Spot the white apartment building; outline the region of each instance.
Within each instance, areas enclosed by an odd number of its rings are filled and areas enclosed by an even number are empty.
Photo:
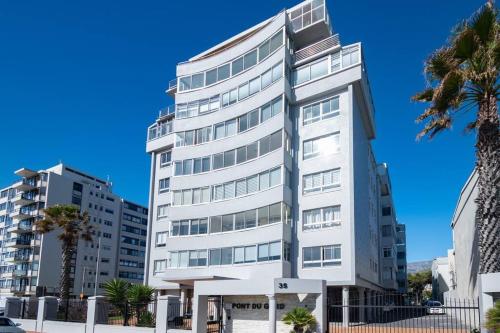
[[[196,326],[206,295],[223,295],[225,304],[236,304],[246,297],[258,296],[269,304],[269,321],[276,317],[276,302],[288,302],[282,294],[285,285],[288,293],[312,292],[314,283],[324,284],[324,296],[335,302],[347,302],[351,299],[373,299],[375,293],[397,289],[396,272],[396,218],[386,164],[377,165],[370,142],[375,138],[375,113],[361,43],[342,45],[338,34],[333,32],[324,0],[314,0],[300,3],[177,65],[177,79],[170,83],[167,93],[175,99],[175,105],[162,110],[157,120],[148,129],[147,151],[151,157],[150,210],[145,282],[165,294],[180,295],[183,302],[193,298]],[[240,310],[232,308],[233,331],[237,331],[236,320],[245,316]],[[316,305],[317,318],[324,316]],[[195,332],[203,332],[201,327],[192,327]]]
[[[116,277],[123,278],[135,283],[142,283],[143,278],[148,212],[146,208],[127,201],[112,192],[111,183],[82,172],[63,164],[59,164],[48,169],[36,171],[24,168],[15,172],[21,179],[8,187],[0,190],[0,295],[14,295],[21,296],[38,295],[57,295],[61,268],[61,244],[57,238],[57,231],[42,235],[36,233],[35,222],[44,217],[43,209],[58,204],[73,204],[88,212],[95,233],[92,242],[79,241],[72,269],[72,294],[77,297],[82,293],[86,296],[102,293],[102,283]]]

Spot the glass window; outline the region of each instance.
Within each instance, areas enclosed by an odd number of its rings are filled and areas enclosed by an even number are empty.
[[[249,84],[247,83],[240,86],[239,87],[239,93],[238,91],[239,96],[239,100],[243,99],[247,97],[248,97],[249,93]]]
[[[300,68],[299,68],[294,71],[294,84],[297,85],[310,80],[310,70],[309,66],[304,67]]]
[[[210,110],[215,110],[219,108],[219,95],[217,95],[215,96],[210,98]]]
[[[179,91],[187,90],[191,89],[191,76],[186,76],[188,77],[181,77],[179,81],[180,81]]]
[[[260,226],[269,224],[269,208],[270,207],[266,206],[258,209],[258,225]]]
[[[269,136],[267,136],[259,140],[259,156],[265,155],[265,154],[269,153],[270,149],[270,145],[271,137]]]
[[[275,186],[281,184],[281,168],[279,167],[270,171],[270,186]]]
[[[273,117],[281,112],[282,108],[282,98],[280,97],[272,101],[272,117]]]
[[[276,50],[282,45],[283,41],[283,36],[282,31],[280,31],[274,35],[270,40],[270,53],[274,52]]]
[[[224,157],[223,153],[213,154],[213,169],[215,170],[223,167],[224,165],[224,161],[223,163]]]
[[[253,66],[257,63],[257,50],[255,50],[249,53],[244,56],[244,68],[247,69]]]
[[[199,234],[207,234],[208,230],[208,220],[206,219],[200,219],[199,222]]]
[[[258,92],[259,92],[260,88],[260,78],[258,77],[254,79],[252,79],[249,83],[249,95],[252,95]]]
[[[269,259],[269,244],[267,243],[263,244],[259,244],[258,247],[258,261],[268,261]]]
[[[246,145],[245,147],[241,147],[237,149],[237,155],[236,159],[238,164],[246,161]]]
[[[198,266],[206,266],[207,264],[207,251],[205,250],[199,250],[198,253]]]
[[[259,190],[259,176],[257,175],[250,177],[247,178],[247,193],[249,194],[255,192]]]
[[[261,61],[269,55],[270,51],[269,47],[270,42],[269,41],[265,41],[259,48],[259,62]]]
[[[210,249],[209,254],[209,265],[220,265],[221,263],[221,249]]]
[[[236,195],[237,197],[242,196],[246,194],[246,181],[247,180],[244,179],[236,181]]]
[[[185,145],[193,145],[194,143],[194,131],[186,131],[185,133],[184,131],[185,139]]]
[[[257,257],[257,250],[256,246],[252,245],[254,246],[246,246],[245,249],[245,262],[255,262]]]
[[[282,133],[280,130],[279,132],[273,133],[270,137],[270,151],[273,151],[281,147],[282,141]]]
[[[240,57],[232,62],[232,74],[233,76],[237,74],[242,71],[243,71],[243,57]]]
[[[261,191],[266,189],[269,188],[269,173],[268,171],[264,171],[266,172],[260,173],[259,177],[259,181],[260,185],[259,188]]]
[[[220,123],[215,125],[214,126],[214,139],[216,140],[225,137],[225,125],[224,123]]]
[[[192,77],[191,89],[195,89],[200,88],[204,86],[204,73],[200,73],[198,74],[194,74]]]
[[[232,214],[228,214],[230,215],[226,215],[222,216],[222,230],[223,232],[228,231],[232,231],[234,228],[234,215]]]
[[[170,267],[176,268],[179,267],[179,253],[177,252],[171,252],[170,255]]]
[[[303,267],[321,267],[321,247],[317,246],[319,247],[313,247],[303,248]]]
[[[183,175],[188,175],[192,173],[192,168],[193,160],[189,159],[183,161]]]
[[[278,63],[280,64],[274,66],[272,69],[272,81],[274,82],[281,78],[282,76],[283,68],[282,63]]]
[[[238,90],[236,89],[234,89],[229,92],[229,104],[233,104],[237,102],[238,96]]]
[[[239,125],[238,130],[238,132],[242,132],[246,130],[247,130],[248,126],[247,119],[247,114],[243,115],[238,118]]]
[[[213,198],[215,201],[224,199],[223,198],[223,185],[217,185],[213,187],[214,189],[214,198]]]
[[[199,220],[191,220],[190,234],[193,235],[197,235],[199,232]]]
[[[226,121],[225,125],[226,127],[226,136],[231,136],[236,134],[237,132],[237,126],[236,119],[234,119]]]
[[[193,189],[193,204],[199,204],[201,201],[201,189],[197,188],[195,189]]]
[[[207,86],[212,84],[216,82],[217,82],[217,69],[212,69],[214,70],[207,71],[206,74],[206,84]]]
[[[180,221],[180,226],[179,235],[189,235],[189,221],[187,220],[182,220],[184,221]]]
[[[164,167],[170,165],[171,161],[171,151],[166,152],[162,153],[161,152],[160,159],[160,167]]]
[[[271,108],[271,104],[265,104],[261,109],[261,122],[263,122],[271,118],[271,113],[272,115]]]
[[[224,152],[224,167],[228,167],[234,165],[235,163],[235,150],[232,150]]]
[[[261,79],[261,88],[263,89],[268,86],[272,83],[272,70],[270,69],[262,74]]]
[[[196,158],[195,160],[194,158],[193,168],[193,172],[194,174],[201,173],[202,171],[202,159],[200,158]]]
[[[222,248],[221,251],[221,265],[227,265],[232,264],[233,260],[232,259],[233,255],[232,248],[228,247],[230,248]]]
[[[254,208],[253,210],[249,210],[245,212],[245,228],[252,228],[256,226],[256,212],[257,212]]]
[[[273,242],[269,244],[269,260],[279,260],[281,257],[281,242],[277,241],[279,242]]]
[[[270,205],[269,208],[269,224],[281,222],[281,203],[275,203],[277,204]]]
[[[340,245],[333,245],[329,246],[324,246],[323,249],[323,266],[336,266],[341,264],[341,249]]]
[[[204,157],[202,160],[202,172],[205,172],[210,171],[210,157]]]
[[[245,228],[245,213],[241,212],[243,213],[239,213],[235,214],[235,230],[240,230]]]
[[[205,187],[203,188],[202,189],[202,195],[201,202],[205,203],[210,201],[210,187]]]
[[[235,193],[235,182],[224,183],[224,199],[229,199],[234,197]]]
[[[257,126],[259,123],[259,110],[257,109],[248,113],[248,128],[251,128]]]
[[[229,105],[229,92],[225,93],[224,93],[222,97],[222,106],[224,106],[224,107]]]
[[[245,262],[245,248],[243,247],[235,247],[234,250],[234,263],[236,264]]]
[[[217,233],[222,231],[222,217],[220,216],[213,216],[211,217],[210,218],[210,233]]]
[[[180,252],[179,253],[179,267],[188,267],[188,260],[189,258],[188,251],[182,251]]]
[[[230,64],[225,64],[225,65],[218,67],[218,81],[224,80],[230,77]]]
[[[258,154],[258,142],[254,142],[254,143],[248,145],[247,148],[247,160],[251,160],[252,159],[257,158]]]
[[[325,75],[328,74],[328,59],[325,59],[321,61],[313,64],[312,64],[310,68],[311,68],[310,78],[311,80]]]
[[[176,205],[182,205],[182,192],[180,191],[174,191],[174,195],[173,204]]]

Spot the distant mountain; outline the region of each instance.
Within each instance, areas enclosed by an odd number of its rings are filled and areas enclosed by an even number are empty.
[[[427,270],[430,270],[432,266],[432,260],[425,260],[427,261],[422,261],[407,263],[407,273],[414,273]]]

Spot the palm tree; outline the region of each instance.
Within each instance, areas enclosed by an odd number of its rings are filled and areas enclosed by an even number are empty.
[[[90,224],[89,217],[86,212],[80,214],[80,208],[74,205],[55,205],[44,210],[45,215],[43,219],[36,222],[37,233],[44,234],[54,231],[59,233],[56,237],[61,241],[62,257],[62,266],[60,280],[60,297],[64,300],[68,300],[70,295],[70,285],[71,261],[76,249],[79,238],[88,241],[92,241],[92,227]]]
[[[128,325],[128,317],[126,314],[128,303],[128,292],[130,285],[130,283],[124,280],[118,279],[115,279],[105,282],[103,287],[105,291],[105,294],[110,304],[111,304],[119,311],[119,315],[123,318],[125,327]]]
[[[480,256],[479,273],[490,273],[500,271],[500,244],[498,237],[500,230],[499,222],[500,214],[500,145],[499,116],[497,102],[500,86],[498,81],[500,66],[500,27],[498,19],[498,12],[491,0],[468,19],[457,26],[446,44],[428,57],[424,70],[430,87],[412,97],[416,101],[430,103],[429,107],[417,118],[417,122],[427,121],[424,127],[417,137],[429,136],[430,139],[442,131],[451,127],[454,120],[459,114],[474,110],[474,118],[467,126],[467,130],[477,131],[476,144],[476,169],[478,173],[478,190],[476,218],[476,227],[478,231]]]
[[[488,331],[488,332],[499,333],[500,333],[500,301],[496,301],[494,307],[489,309],[486,315],[486,322],[485,326]]]
[[[134,310],[137,318],[137,322],[141,322],[142,315],[147,313],[148,306],[153,300],[154,289],[148,286],[144,285],[136,284],[132,284],[128,290],[127,295],[129,303]]]
[[[309,329],[313,328],[316,324],[316,320],[314,316],[305,308],[297,307],[286,313],[283,318],[283,322],[288,325],[293,325],[293,332],[299,333],[308,332]]]

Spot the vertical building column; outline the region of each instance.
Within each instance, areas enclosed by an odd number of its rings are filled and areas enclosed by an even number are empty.
[[[93,296],[88,298],[87,316],[86,327],[86,333],[94,333],[95,324],[103,324],[107,322],[108,315],[106,309],[104,305],[104,300],[107,298],[103,296]]]
[[[269,303],[269,333],[276,333],[276,298],[274,294],[270,295],[267,295]]]
[[[348,327],[349,325],[349,288],[348,286],[344,286],[343,288],[342,286],[342,326],[344,327]]]
[[[185,288],[181,288],[180,291],[180,315],[182,316],[184,315],[184,311],[186,303],[186,290]]]
[[[359,322],[363,323],[366,322],[365,314],[366,310],[365,301],[365,288],[361,287],[358,287],[359,299]]]
[[[199,295],[195,292],[193,299],[193,306],[192,333],[206,333],[207,329],[208,302],[208,296],[204,295]]]

